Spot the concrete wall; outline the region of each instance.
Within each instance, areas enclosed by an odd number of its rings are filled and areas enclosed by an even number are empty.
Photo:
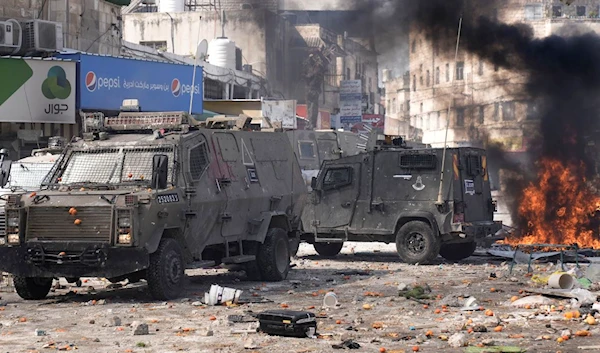
[[[69,12],[67,16],[66,0],[49,0],[45,1],[39,0],[0,0],[0,18],[10,18],[18,20],[41,19],[59,22],[63,24],[64,47],[95,53],[114,55],[120,55],[121,39],[120,7],[103,0],[68,0],[69,6]]]
[[[220,14],[215,12],[202,12],[164,13],[135,13],[124,16],[123,36],[124,40],[139,44],[154,41],[166,41],[167,51],[181,55],[191,56],[195,53],[197,44],[203,39],[210,40],[221,36]],[[243,56],[243,64],[253,65],[254,73],[267,79],[276,85],[275,90],[282,90],[282,84],[276,84],[284,80],[279,70],[284,70],[284,67],[275,65],[278,57],[285,59],[286,54],[284,37],[286,36],[285,31],[275,14],[266,10],[226,11],[225,36],[234,41],[237,47],[241,48]]]

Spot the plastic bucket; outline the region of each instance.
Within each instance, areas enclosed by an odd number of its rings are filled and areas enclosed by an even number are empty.
[[[337,306],[338,302],[337,295],[333,292],[329,292],[325,294],[323,301],[323,307],[328,308],[333,308]]]
[[[574,284],[574,280],[572,276],[568,274],[564,273],[557,273],[553,274],[549,277],[548,282],[549,287],[553,288],[562,289],[570,289],[572,288]]]
[[[234,303],[238,301],[243,291],[231,288],[223,287],[216,285],[212,285],[208,293],[205,293],[205,303],[208,305],[217,305],[228,302],[232,302]]]

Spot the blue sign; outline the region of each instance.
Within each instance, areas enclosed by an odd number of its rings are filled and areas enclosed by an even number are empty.
[[[193,66],[113,57],[84,54],[62,54],[60,57],[78,60],[77,81],[77,105],[79,109],[90,110],[119,110],[124,99],[137,99],[142,111],[189,111],[190,99],[193,90],[193,102],[192,113],[200,115],[203,111],[203,70],[201,66],[196,67],[196,75],[194,87],[192,87]]]

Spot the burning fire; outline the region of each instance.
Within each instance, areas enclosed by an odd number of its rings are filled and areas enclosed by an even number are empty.
[[[598,226],[594,221],[597,212],[600,212],[600,198],[587,183],[585,177],[585,167],[583,163],[565,163],[549,158],[545,158],[540,161],[538,177],[536,183],[532,183],[524,189],[523,194],[519,207],[519,217],[527,222],[527,227],[523,229],[522,236],[510,239],[506,239],[506,243],[514,245],[521,244],[577,244],[581,248],[600,248],[600,239],[597,234]]]

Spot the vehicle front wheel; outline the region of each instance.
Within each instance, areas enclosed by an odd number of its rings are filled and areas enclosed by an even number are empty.
[[[259,246],[256,262],[260,271],[261,278],[266,281],[280,281],[286,279],[290,268],[290,259],[289,242],[286,231],[280,228],[271,228],[268,232],[266,237],[264,243]]]
[[[396,235],[396,246],[399,257],[405,262],[411,264],[417,264],[415,263],[425,264],[430,262],[438,256],[440,249],[440,240],[438,236],[434,234],[433,230],[428,224],[421,221],[410,221],[403,225],[398,231]]]
[[[475,252],[476,248],[476,242],[468,242],[470,243],[446,244],[442,245],[440,251],[440,255],[447,260],[452,261],[459,261],[467,258],[471,256]]]
[[[179,244],[176,240],[169,238],[163,238],[160,243],[158,248],[154,253],[150,255],[150,262],[147,274],[147,280],[150,292],[153,297],[158,300],[170,300],[178,297],[182,290],[184,279],[184,261],[181,248]]]
[[[343,247],[343,242],[341,243],[314,243],[313,246],[318,253],[320,255],[326,257],[334,257],[338,255]]]
[[[44,299],[49,292],[53,282],[53,278],[25,277],[18,276],[14,276],[13,281],[17,294],[22,298],[26,300],[37,300]]]

